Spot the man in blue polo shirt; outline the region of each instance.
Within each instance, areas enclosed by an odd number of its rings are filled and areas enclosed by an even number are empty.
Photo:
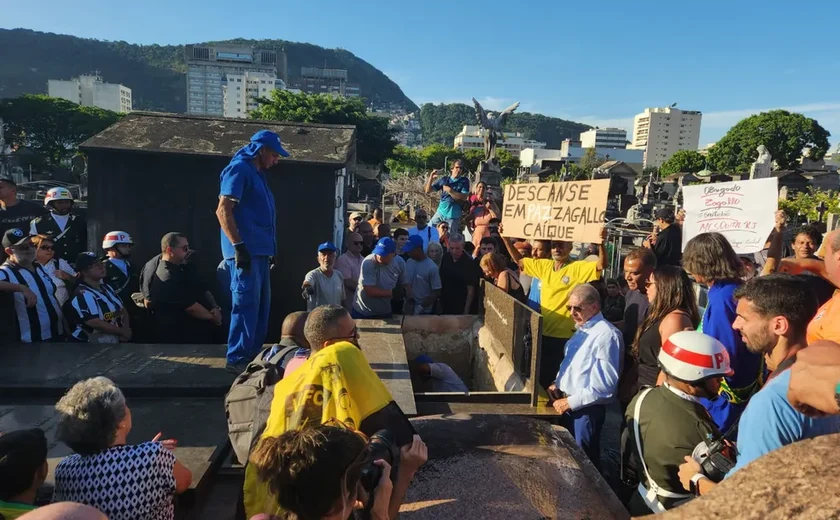
[[[461,228],[460,220],[463,212],[462,206],[469,198],[470,182],[466,175],[463,163],[460,159],[453,162],[451,176],[442,177],[436,180],[438,170],[434,170],[430,173],[425,186],[425,192],[438,191],[443,191],[439,205],[429,224],[435,228],[440,221],[448,222],[451,232],[460,232]]]
[[[240,373],[261,347],[267,332],[271,296],[269,274],[270,260],[276,253],[276,217],[275,200],[269,186],[265,172],[278,163],[280,157],[288,157],[289,153],[282,147],[280,137],[274,132],[262,130],[252,136],[250,143],[239,150],[221,174],[219,200],[216,214],[221,227],[221,247],[231,278],[232,304],[227,356],[227,368],[233,372]]]

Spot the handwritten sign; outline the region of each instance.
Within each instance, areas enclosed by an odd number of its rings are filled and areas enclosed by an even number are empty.
[[[686,214],[683,230],[683,250],[688,240],[701,233],[716,232],[723,234],[729,241],[736,253],[743,254],[754,253],[762,250],[769,234],[774,226],[774,216],[778,206],[778,191],[776,178],[761,179],[687,186],[683,188],[684,203]]]
[[[609,179],[585,181],[550,183],[511,184],[506,186],[504,191],[503,228],[505,236],[532,239],[557,240],[579,242],[601,243],[600,231],[604,224],[610,181]]]

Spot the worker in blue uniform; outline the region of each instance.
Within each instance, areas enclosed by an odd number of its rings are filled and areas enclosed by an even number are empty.
[[[227,354],[227,370],[239,374],[257,354],[267,334],[271,298],[269,270],[276,251],[276,214],[275,201],[265,173],[283,157],[289,156],[276,133],[262,129],[251,137],[250,143],[239,150],[221,174],[219,200],[216,213],[221,229],[221,247],[230,275],[230,285],[232,305]]]

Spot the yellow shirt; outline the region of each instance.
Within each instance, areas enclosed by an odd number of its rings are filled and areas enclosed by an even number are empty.
[[[7,520],[13,520],[18,518],[31,511],[33,511],[37,508],[34,505],[0,501],[0,518]]]
[[[541,283],[540,303],[542,308],[543,323],[543,335],[555,338],[567,339],[573,335],[575,330],[573,321],[567,308],[570,291],[577,285],[583,284],[600,278],[600,272],[597,268],[597,262],[589,261],[575,261],[565,265],[560,270],[554,270],[554,261],[546,259],[523,258],[523,266],[525,274],[540,279]]]

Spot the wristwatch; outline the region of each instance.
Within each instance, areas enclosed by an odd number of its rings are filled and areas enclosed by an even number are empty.
[[[698,483],[700,479],[707,478],[706,476],[701,473],[697,473],[691,478],[690,482],[689,491],[696,496],[700,496],[700,491]]]

